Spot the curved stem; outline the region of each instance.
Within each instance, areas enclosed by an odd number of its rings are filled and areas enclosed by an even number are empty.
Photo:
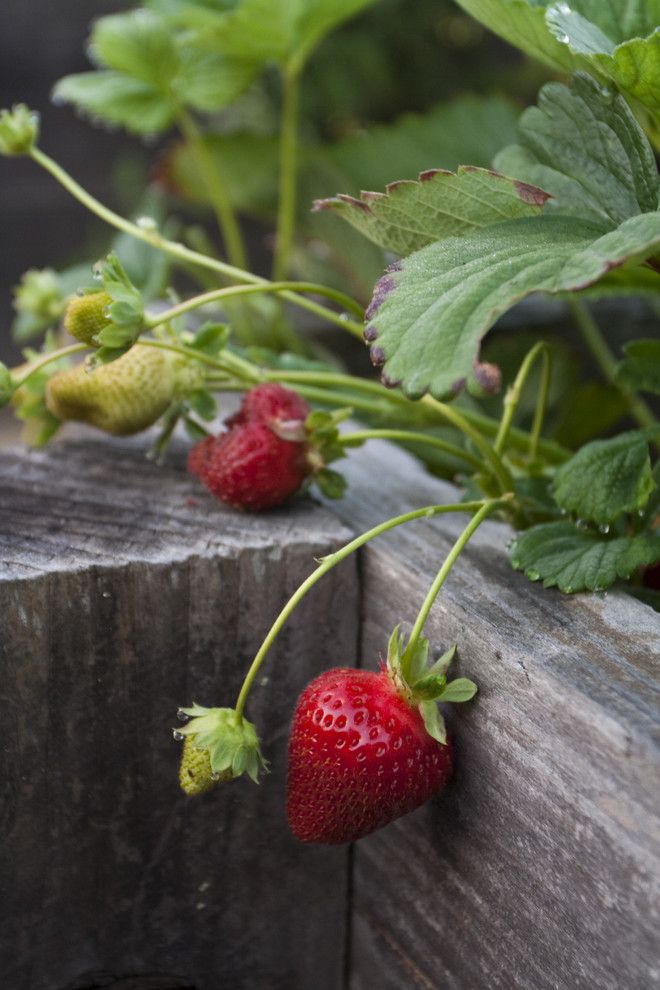
[[[352,553],[376,537],[399,525],[424,517],[430,518],[436,515],[453,512],[475,511],[484,506],[482,501],[465,503],[427,506],[390,519],[362,534],[334,553],[322,559],[318,566],[293,594],[281,611],[267,634],[246,675],[238,696],[235,708],[237,715],[241,718],[250,689],[265,657],[287,619],[304,596],[326,573]]]
[[[220,260],[195,251],[178,242],[169,241],[157,231],[144,228],[122,217],[102,204],[91,195],[52,159],[38,148],[33,148],[30,153],[33,160],[47,171],[78,201],[107,224],[174,257],[183,262],[210,269],[236,281],[257,284],[269,284],[268,280],[252,274]],[[362,339],[362,325],[351,320],[344,314],[338,313],[293,292],[283,292],[282,297],[293,304],[345,329]]]
[[[530,445],[530,458],[534,459],[537,450],[547,402],[551,369],[550,352],[545,342],[538,342],[527,354],[521,364],[512,386],[508,389],[504,399],[504,409],[497,436],[494,445],[495,452],[499,455],[503,453],[521,396],[537,357],[542,356],[543,360],[542,380],[535,412]]]
[[[585,343],[608,383],[612,385],[624,396],[628,403],[630,413],[640,426],[645,427],[654,426],[657,421],[652,411],[645,401],[620,385],[616,380],[617,362],[599,327],[587,308],[579,299],[569,298],[569,305],[576,324]]]
[[[552,357],[550,349],[546,347],[542,353],[543,361],[541,375],[541,382],[537,399],[531,433],[531,439],[529,451],[529,458],[532,462],[536,460],[543,426],[547,409],[552,373]]]
[[[338,441],[343,444],[365,441],[371,439],[386,439],[423,444],[434,447],[448,454],[469,464],[479,470],[483,467],[481,460],[459,446],[430,435],[420,432],[391,429],[373,429],[341,434]]]
[[[263,284],[244,284],[231,286],[213,290],[193,297],[165,311],[160,312],[151,317],[145,318],[145,325],[148,330],[179,316],[211,303],[234,297],[254,294],[277,293],[293,290],[300,292],[321,295],[350,306],[359,306],[341,292],[315,283],[299,282],[270,282]]]
[[[554,441],[539,439],[537,443],[537,450],[549,463],[560,464],[568,460],[572,455],[571,451]],[[499,422],[479,412],[462,408],[461,413],[468,422],[481,430],[486,437],[496,437],[499,429]],[[512,427],[509,432],[509,446],[523,453],[530,451],[532,439],[531,435],[520,428]]]
[[[430,406],[443,418],[470,439],[483,456],[484,460],[490,468],[498,482],[502,493],[509,491],[513,483],[510,473],[503,463],[500,457],[487,442],[479,431],[472,426],[465,417],[450,405],[441,402],[426,394],[421,401],[425,404]]]
[[[182,109],[179,115],[180,128],[197,162],[199,172],[216,215],[228,257],[231,263],[239,268],[244,269],[248,267],[248,260],[243,236],[234,210],[226,189],[226,184],[217,162],[213,159],[193,118],[186,110]]]
[[[418,641],[422,633],[430,611],[445,580],[463,549],[473,534],[479,526],[495,508],[502,504],[502,500],[497,499],[482,503],[479,508],[457,540],[442,565],[423,603],[414,625],[404,655],[409,656],[413,655]]]
[[[25,372],[20,378],[13,380],[13,383],[17,388],[22,386],[32,375],[45,366],[66,356],[84,351],[89,350],[88,344],[83,343],[68,345],[50,353],[29,365]],[[19,368],[25,367],[22,364]]]
[[[279,190],[276,240],[272,276],[275,281],[285,279],[288,271],[294,235],[297,185],[297,155],[298,133],[299,73],[288,66],[283,75],[283,100],[280,135],[279,154]]]

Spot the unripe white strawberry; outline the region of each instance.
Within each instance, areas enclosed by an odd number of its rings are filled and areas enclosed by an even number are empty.
[[[88,372],[83,364],[56,374],[49,380],[46,389],[46,404],[51,413],[61,420],[83,422],[115,435],[131,435],[149,427],[165,412],[177,392],[178,378],[175,362],[167,352],[150,346],[137,344],[119,359]]]

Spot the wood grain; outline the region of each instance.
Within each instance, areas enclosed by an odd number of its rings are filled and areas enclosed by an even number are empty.
[[[63,444],[44,452],[0,452],[0,702],[3,714],[0,969],[3,985],[16,990],[61,990],[92,971],[110,973],[117,980],[170,972],[195,989],[339,990],[343,980],[348,870],[347,849],[306,848],[290,837],[283,814],[286,728],[298,692],[311,677],[340,658],[350,662],[356,651],[358,598],[356,561],[347,562],[314,590],[283,631],[247,713],[259,725],[273,772],[259,787],[240,779],[194,801],[179,793],[176,777],[179,750],[170,733],[181,703],[232,704],[247,664],[285,599],[315,566],[313,558],[333,550],[350,538],[346,528],[317,503],[305,498],[295,508],[253,517],[229,511],[194,486],[179,460],[163,469],[144,460],[144,442],[112,442],[97,438]]]
[[[459,643],[458,673],[475,678],[481,691],[473,704],[455,707],[450,716],[458,750],[456,776],[445,792],[415,813],[356,845],[350,990],[514,990],[643,990],[658,985],[659,845],[658,662],[660,658],[660,616],[620,592],[568,597],[533,584],[511,570],[505,549],[511,533],[505,525],[491,521],[478,531],[448,580],[432,612],[428,630],[435,651]],[[362,663],[374,667],[396,622],[411,623],[436,570],[467,518],[445,516],[404,526],[369,546],[362,556]],[[409,507],[457,500],[453,488],[429,477],[409,456],[375,444],[350,459],[348,497],[336,508],[340,516],[360,530]]]

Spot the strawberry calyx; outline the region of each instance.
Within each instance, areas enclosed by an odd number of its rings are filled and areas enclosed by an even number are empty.
[[[215,783],[239,777],[245,773],[254,781],[258,783],[259,773],[269,768],[261,752],[260,742],[254,725],[230,708],[207,708],[194,703],[192,707],[179,709],[179,717],[188,717],[187,724],[173,731],[174,737],[180,741],[191,740],[196,751],[208,754],[211,778]]]
[[[345,456],[345,447],[340,438],[339,425],[353,413],[351,408],[341,408],[331,412],[316,410],[310,413],[304,423],[306,438],[306,457],[310,477],[327,498],[338,499],[342,497],[346,488],[346,481],[340,473],[328,468],[328,464]]]
[[[440,743],[446,744],[447,737],[444,719],[438,708],[438,702],[460,703],[471,699],[478,691],[477,685],[468,678],[457,678],[449,682],[446,675],[456,653],[456,645],[451,646],[437,661],[431,663],[429,659],[429,641],[423,636],[415,642],[406,644],[405,637],[398,625],[392,632],[388,645],[388,651],[385,669],[396,691],[408,705],[419,708],[427,732]]]

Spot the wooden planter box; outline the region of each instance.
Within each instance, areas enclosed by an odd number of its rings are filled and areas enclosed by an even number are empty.
[[[169,735],[180,703],[232,704],[243,672],[281,605],[321,556],[387,516],[454,497],[451,487],[431,478],[409,456],[390,448],[386,468],[375,444],[349,460],[349,496],[331,509],[304,498],[293,507],[255,517],[231,512],[194,488],[181,459],[162,469],[144,461],[142,441],[111,442],[91,435],[41,452],[0,452],[0,673],[3,731],[0,971],[11,990],[82,990],[104,986],[125,990],[493,990],[646,990],[658,980],[657,830],[658,760],[652,672],[660,650],[660,621],[650,609],[617,592],[569,598],[533,585],[510,569],[504,549],[512,533],[498,523],[485,523],[462,556],[435,606],[428,631],[437,651],[459,642],[458,670],[480,683],[477,701],[450,714],[458,746],[457,777],[443,793],[413,815],[361,841],[352,849],[302,846],[289,835],[283,814],[287,725],[298,691],[323,668],[357,662],[374,668],[395,623],[411,621],[439,563],[464,521],[456,516],[420,521],[392,532],[331,572],[294,613],[264,669],[269,692],[255,690],[249,709],[261,732],[273,772],[259,788],[242,779],[194,801],[180,795],[176,779],[178,748]]]

